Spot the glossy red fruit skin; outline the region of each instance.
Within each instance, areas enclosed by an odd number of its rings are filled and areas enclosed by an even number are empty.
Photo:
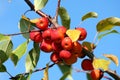
[[[44,31],[43,31],[42,35],[43,39],[48,40],[48,41],[51,40],[51,29],[50,28],[48,29]]]
[[[99,69],[95,69],[90,72],[90,77],[91,75],[92,80],[100,80],[103,76],[103,72]]]
[[[57,30],[58,29],[53,29],[51,33],[51,40],[56,43],[60,43],[64,37],[64,34]]]
[[[64,34],[66,33],[67,30],[68,29],[63,26],[59,26],[57,29],[58,31]]]
[[[35,30],[31,31],[29,35],[31,40],[37,43],[38,43],[42,42],[43,38],[42,39],[42,35],[40,31],[33,31]]]
[[[65,37],[62,41],[61,43],[62,47],[66,50],[71,50],[73,46],[73,42],[72,41],[69,37]]]
[[[63,59],[67,59],[71,57],[72,53],[70,53],[70,51],[65,50],[61,50],[59,54],[60,58]]]
[[[78,30],[81,32],[80,36],[78,40],[82,41],[83,40],[86,38],[87,34],[87,32],[85,28],[79,27],[75,29]]]
[[[57,52],[53,52],[50,56],[51,61],[55,63],[60,63],[61,62],[61,58],[60,58],[58,53]]]
[[[77,56],[78,58],[82,50],[82,45],[77,41],[75,42],[73,42],[73,46],[71,50],[71,52]]]
[[[52,46],[52,42],[50,41],[46,41],[44,39],[40,45],[40,49],[45,52],[48,53],[52,51],[53,51]]]
[[[61,45],[61,43],[58,43],[52,42],[52,45],[53,51],[58,52],[59,52],[63,49]]]
[[[41,19],[40,17],[37,23],[36,21],[36,27],[40,29],[41,30],[46,30],[47,29],[49,24],[49,20],[45,17],[41,17]]]
[[[70,58],[66,59],[63,59],[66,65],[71,65],[75,63],[76,61],[77,63],[77,59],[76,55],[72,54]]]
[[[81,65],[82,69],[87,71],[92,70],[94,69],[92,64],[92,60],[88,59],[84,59],[81,63]]]

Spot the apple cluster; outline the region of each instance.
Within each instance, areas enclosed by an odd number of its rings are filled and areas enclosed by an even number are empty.
[[[81,63],[81,65],[82,69],[86,71],[90,71],[90,75],[92,79],[93,80],[99,80],[103,77],[103,73],[104,73],[102,70],[98,69],[94,69],[93,65],[92,64],[93,60],[89,59],[83,59]]]
[[[66,31],[67,31],[66,27],[62,26],[56,27],[52,27],[54,26],[49,27],[49,20],[47,18],[43,17],[41,17],[36,23],[36,27],[40,30],[32,30],[30,33],[30,39],[35,42],[40,44],[39,46],[41,50],[45,52],[46,53],[51,53],[51,54],[50,58],[52,62],[57,63],[57,64],[62,62],[63,63],[67,64],[65,65],[70,65],[76,62],[77,60],[77,58],[82,58],[86,55],[83,53],[82,52],[82,46],[79,41],[81,41],[85,39],[87,35],[87,33],[85,29],[81,27],[74,28],[77,30],[81,32],[77,41],[73,42],[70,37],[66,35]]]

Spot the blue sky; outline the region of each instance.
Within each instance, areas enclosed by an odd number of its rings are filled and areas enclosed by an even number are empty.
[[[94,37],[96,33],[96,24],[101,20],[108,17],[119,17],[120,19],[120,4],[119,6],[120,0],[62,0],[61,5],[62,6],[66,8],[71,18],[71,29],[75,28],[80,23],[81,19],[82,16],[87,13],[92,11],[98,13],[98,18],[94,19],[92,18],[87,20],[80,25],[82,27],[86,28],[86,29],[88,33],[87,38],[84,40],[92,42]],[[0,0],[0,33],[6,34],[15,33],[19,32],[18,23],[20,19],[22,14],[27,10],[29,9],[29,8],[24,1],[25,0],[13,0],[10,2],[7,1],[9,0]],[[119,47],[120,43],[120,35],[116,34],[112,34],[103,38],[99,43],[94,53],[95,53],[96,57],[100,57],[100,58],[104,57],[101,55],[104,53],[110,53],[116,55],[120,60],[120,55],[119,57],[120,51]],[[19,73],[21,73],[25,72],[25,65],[24,67],[25,60],[25,56],[27,55],[24,55],[21,59],[16,67],[14,67],[13,63],[9,60],[5,62],[5,64],[7,67],[8,72],[9,72],[14,76]],[[42,10],[46,13],[52,16],[56,15],[55,14],[55,12],[57,0],[49,0],[48,4]],[[62,75],[62,74],[59,70],[59,69],[55,64],[55,66],[49,69],[49,76],[50,80],[59,80],[59,79]],[[49,57],[51,55],[41,52],[41,55],[40,60],[37,66],[37,68],[41,68],[45,66],[50,60]],[[16,36],[12,37],[13,43],[15,48],[19,45],[25,41],[25,39],[20,35],[18,36]],[[81,72],[75,72],[73,69],[73,79],[76,80],[86,80],[85,73]],[[31,80],[40,80],[43,76],[43,71],[39,71],[41,72],[33,73]],[[33,12],[30,12],[25,15],[31,19],[36,18],[40,17],[39,16]],[[117,72],[120,76],[120,66],[116,67],[117,66],[113,63],[111,63],[110,68],[114,70],[117,70]],[[0,73],[0,80],[9,80],[9,75],[5,73]],[[72,66],[75,68],[81,69],[81,67],[80,65],[82,60],[80,59],[78,59],[77,63],[76,63]],[[114,28],[117,29],[120,33],[120,28],[118,27]],[[31,47],[31,44],[28,49],[28,51]],[[107,80],[103,78],[102,80]]]

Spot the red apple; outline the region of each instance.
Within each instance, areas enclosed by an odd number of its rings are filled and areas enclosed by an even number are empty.
[[[78,30],[81,32],[80,35],[79,39],[77,39],[81,41],[85,39],[87,35],[87,30],[86,32],[85,28],[79,27],[75,29]]]
[[[80,58],[84,58],[86,55],[82,49],[81,53],[78,54],[79,59]],[[85,46],[82,46],[82,48],[86,49],[87,50],[89,49]]]
[[[51,29],[50,28],[48,29],[44,31],[43,31],[42,35],[43,39],[47,40],[51,40]]]
[[[65,34],[67,30],[64,26],[60,26],[56,29],[59,31],[64,34]]]
[[[93,70],[94,69],[92,64],[92,60],[88,59],[84,59],[81,63],[81,66],[83,70]]]
[[[69,37],[65,37],[62,41],[61,44],[64,49],[68,50],[72,49],[73,46],[73,42],[72,41]]]
[[[55,52],[59,52],[63,49],[61,45],[61,43],[58,43],[52,42],[52,47]]]
[[[42,39],[42,35],[40,31],[33,31],[35,30],[31,31],[29,35],[31,40],[38,43],[41,42],[42,42],[43,38]]]
[[[45,52],[49,52],[53,51],[52,46],[52,42],[50,41],[46,41],[44,39],[40,45],[40,49]]]
[[[103,76],[103,71],[102,71],[99,69],[95,69],[90,72],[90,77],[91,75],[92,80],[100,80]]]
[[[61,58],[60,58],[58,53],[57,52],[53,52],[50,57],[51,61],[55,63],[60,63],[61,62]]]
[[[48,18],[44,17],[40,17],[42,18],[39,18],[38,22],[36,22],[36,27],[40,29],[41,30],[46,30],[48,28],[49,22]]]
[[[60,43],[64,37],[64,34],[57,30],[58,29],[53,29],[51,33],[51,40],[55,42],[56,43]]]
[[[75,64],[73,63],[77,62],[77,58],[76,55],[72,54],[70,58],[66,59],[63,59],[65,63],[65,64],[70,65]]]
[[[70,51],[65,50],[61,50],[59,54],[60,58],[63,59],[67,59],[71,57],[72,53],[70,53]]]
[[[82,49],[82,45],[78,42],[76,41],[77,42],[73,42],[73,46],[71,50],[71,52],[77,56],[78,58],[81,53]]]

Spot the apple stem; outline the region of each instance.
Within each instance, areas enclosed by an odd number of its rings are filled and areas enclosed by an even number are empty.
[[[57,23],[58,21],[58,13],[60,6],[61,0],[58,0],[57,9],[56,8],[56,13],[54,18]]]

